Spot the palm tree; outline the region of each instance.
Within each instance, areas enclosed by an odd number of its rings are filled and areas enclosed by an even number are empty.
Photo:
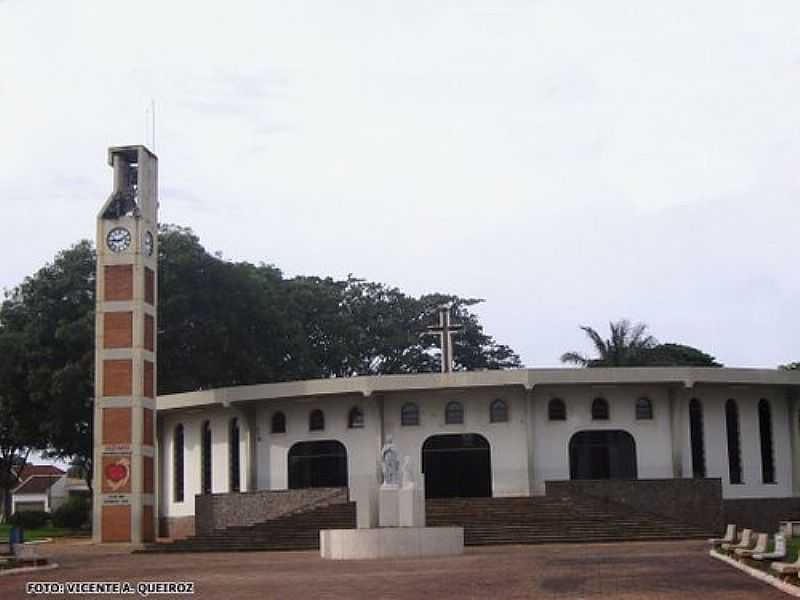
[[[648,364],[651,350],[658,345],[657,340],[652,336],[646,334],[647,325],[643,323],[633,325],[626,319],[609,323],[611,335],[609,339],[604,340],[598,332],[591,327],[585,326],[580,327],[591,340],[599,356],[595,358],[589,358],[577,352],[567,352],[561,356],[561,361],[586,367],[635,366],[643,366]]]

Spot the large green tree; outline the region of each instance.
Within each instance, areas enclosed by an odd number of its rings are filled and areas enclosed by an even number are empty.
[[[37,415],[36,437],[28,439],[27,444],[61,459],[72,460],[91,470],[91,411],[93,391],[94,339],[95,259],[91,243],[84,241],[60,253],[53,262],[42,268],[9,293],[0,310],[0,330],[17,343],[20,354],[17,362],[20,376],[16,388],[26,406],[27,413]]]
[[[377,374],[429,372],[439,370],[436,337],[426,334],[427,326],[435,323],[438,305],[452,302],[455,319],[465,325],[463,333],[455,338],[454,356],[456,369],[497,369],[521,366],[518,355],[485,333],[476,315],[469,308],[481,301],[439,293],[414,298],[393,287],[352,277],[342,280],[317,277],[286,278],[272,265],[227,261],[206,251],[190,229],[166,225],[159,232],[158,392],[162,394],[235,385],[304,379]],[[13,340],[19,357],[2,377],[17,396],[32,407],[46,407],[46,412],[36,421],[36,434],[26,433],[26,443],[73,462],[91,474],[95,276],[96,262],[91,243],[84,240],[67,250],[11,291],[0,309],[0,331]]]
[[[11,491],[19,482],[17,475],[20,467],[25,464],[32,450],[47,448],[47,438],[44,430],[49,408],[41,399],[30,395],[28,377],[30,370],[25,339],[19,332],[10,331],[6,328],[0,326],[0,517],[7,518],[11,513]]]
[[[28,400],[24,342],[21,335],[0,327],[0,516],[3,520],[10,514],[11,504],[10,490],[18,483],[16,473],[20,465],[24,463],[28,456],[35,446],[43,445],[40,424],[44,415],[41,406]]]
[[[194,390],[221,386],[315,378],[428,372],[439,370],[435,336],[425,335],[428,325],[435,323],[438,305],[445,302],[453,304],[454,318],[466,326],[462,335],[456,337],[454,357],[457,369],[508,368],[521,366],[520,358],[507,346],[500,344],[484,332],[477,316],[468,309],[481,301],[436,293],[415,298],[393,287],[350,276],[344,280],[307,276],[284,279],[280,270],[271,265],[229,262],[207,253],[191,230],[165,226],[160,236],[159,393]]]
[[[590,357],[578,352],[567,352],[561,356],[561,361],[586,367],[649,366],[692,366],[721,367],[714,357],[693,347],[674,343],[660,343],[652,336],[647,333],[647,325],[643,323],[633,324],[625,319],[609,323],[610,335],[606,340],[593,327],[585,326],[580,327],[591,341],[597,356]]]
[[[646,352],[647,366],[685,366],[708,367],[722,367],[723,365],[717,361],[715,357],[693,347],[685,345],[673,343],[663,343],[656,346]]]

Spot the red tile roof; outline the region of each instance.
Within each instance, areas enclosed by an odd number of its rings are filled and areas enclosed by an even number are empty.
[[[15,495],[24,494],[43,494],[47,492],[51,486],[59,480],[62,476],[31,476],[23,483],[11,492]]]
[[[59,476],[64,475],[66,472],[53,465],[40,465],[26,464],[18,474],[19,480],[23,482],[29,477],[36,475]]]

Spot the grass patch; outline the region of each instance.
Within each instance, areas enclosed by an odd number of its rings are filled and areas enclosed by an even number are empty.
[[[787,540],[787,557],[781,561],[784,562],[794,562],[798,558],[798,554],[800,551],[800,539],[793,538]]]
[[[47,527],[36,529],[26,529],[24,532],[25,541],[33,541],[48,538],[78,536],[85,537],[89,534],[87,531],[66,529],[62,528]],[[7,524],[0,524],[0,543],[8,543],[10,532],[12,526]]]

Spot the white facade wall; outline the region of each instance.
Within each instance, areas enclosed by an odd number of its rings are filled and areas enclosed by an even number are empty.
[[[532,451],[534,463],[532,489],[534,494],[544,494],[544,481],[570,479],[569,442],[575,433],[586,430],[624,430],[633,436],[636,447],[638,479],[673,477],[672,454],[672,438],[670,426],[670,406],[667,388],[655,386],[544,386],[533,389],[530,412],[532,416]],[[548,404],[554,398],[560,398],[566,403],[567,417],[565,421],[550,421],[548,417]],[[604,398],[609,403],[609,420],[591,420],[591,403],[598,397]],[[637,420],[635,413],[636,400],[641,397],[649,397],[653,408],[653,420]]]
[[[161,487],[159,493],[162,516],[176,517],[191,516],[195,513],[194,503],[196,495],[201,493],[201,440],[203,423],[208,419],[212,432],[212,493],[222,493],[230,491],[229,484],[229,448],[228,443],[230,422],[233,417],[238,419],[240,434],[240,491],[247,491],[249,463],[248,442],[249,429],[245,413],[235,408],[216,408],[206,411],[183,411],[158,417],[163,420],[162,438],[159,442],[160,477]],[[184,500],[178,503],[175,498],[173,459],[174,453],[174,433],[177,424],[182,424],[184,429]]]
[[[43,509],[46,512],[50,512],[52,508],[47,494],[19,494],[12,496],[11,514],[14,514],[17,510],[17,504],[42,503]]]
[[[68,495],[66,487],[67,481],[67,477],[65,476],[56,481],[50,488],[49,493],[49,511],[54,511],[65,503]]]
[[[520,496],[529,494],[526,410],[524,389],[504,388],[494,390],[480,389],[454,392],[442,391],[397,393],[385,397],[384,421],[386,434],[391,434],[401,455],[411,457],[413,466],[418,472],[421,468],[423,444],[429,437],[440,434],[458,434],[471,433],[480,434],[489,442],[492,478],[492,496]],[[420,410],[420,426],[401,426],[401,407],[408,402],[416,403]],[[464,423],[460,425],[445,424],[445,406],[452,401],[458,401],[464,406]],[[490,423],[490,403],[497,399],[503,400],[508,408],[508,422]]]
[[[334,398],[316,399],[291,399],[271,401],[257,408],[257,489],[272,490],[283,490],[288,488],[288,454],[292,446],[298,442],[318,440],[334,440],[340,442],[347,450],[349,488],[351,500],[368,505],[369,509],[358,517],[366,527],[370,524],[365,521],[372,520],[373,507],[377,504],[377,458],[381,447],[380,406],[377,398],[366,398],[358,393]],[[309,414],[316,409],[322,410],[325,417],[325,428],[321,431],[309,431]],[[349,412],[357,406],[364,412],[364,428],[348,428]],[[282,412],[286,417],[286,433],[271,433],[272,416],[277,412]]]
[[[792,471],[790,435],[790,412],[785,392],[775,388],[698,386],[690,394],[702,403],[704,420],[704,436],[707,477],[718,477],[722,479],[724,498],[788,497],[792,495]],[[728,450],[725,410],[727,399],[734,399],[738,405],[742,472],[742,484],[731,484],[729,477]],[[764,484],[762,478],[761,447],[758,414],[758,402],[763,398],[770,402],[773,437],[773,450],[775,465],[775,484]],[[686,476],[691,476],[691,456],[686,471]],[[686,426],[688,429],[688,408],[686,414]]]
[[[704,416],[704,442],[707,477],[721,477],[724,498],[789,497],[793,489],[792,448],[798,449],[798,417],[790,408],[785,388],[774,386],[697,385],[691,389],[654,383],[617,385],[538,385],[529,391],[520,386],[470,388],[458,390],[405,390],[367,396],[357,392],[323,397],[294,397],[257,402],[249,414],[235,406],[173,410],[160,414],[161,516],[177,517],[194,515],[194,496],[200,493],[201,426],[207,418],[211,422],[213,434],[213,493],[228,492],[228,435],[230,418],[239,417],[241,485],[242,492],[248,489],[252,437],[254,489],[281,490],[288,488],[288,452],[296,442],[315,440],[337,440],[347,449],[348,477],[351,499],[359,503],[359,526],[374,525],[377,515],[378,457],[383,440],[391,436],[401,455],[410,456],[414,469],[420,469],[424,441],[436,434],[467,433],[481,434],[490,444],[493,496],[519,496],[544,493],[544,481],[570,479],[569,441],[576,432],[587,430],[626,430],[636,443],[637,474],[640,479],[692,476],[688,405],[691,397],[702,401]],[[743,484],[729,483],[724,406],[727,398],[736,398],[739,409]],[[776,484],[763,484],[757,406],[760,398],[768,399],[771,405]],[[184,502],[173,501],[173,432],[178,422],[184,425]],[[401,406],[412,401],[421,409],[419,426],[401,426]],[[450,400],[463,403],[464,425],[445,424],[445,407]],[[599,421],[591,419],[591,403],[598,395],[609,401],[610,420]],[[490,423],[490,403],[500,398],[508,405],[508,423]],[[548,402],[556,396],[566,403],[567,420],[549,421]],[[653,408],[653,420],[636,420],[636,399],[647,396]],[[316,408],[325,412],[325,431],[309,431],[309,413]],[[363,409],[365,426],[355,429],[348,428],[348,415],[353,406]],[[286,415],[286,433],[271,433],[271,419],[276,410]]]

